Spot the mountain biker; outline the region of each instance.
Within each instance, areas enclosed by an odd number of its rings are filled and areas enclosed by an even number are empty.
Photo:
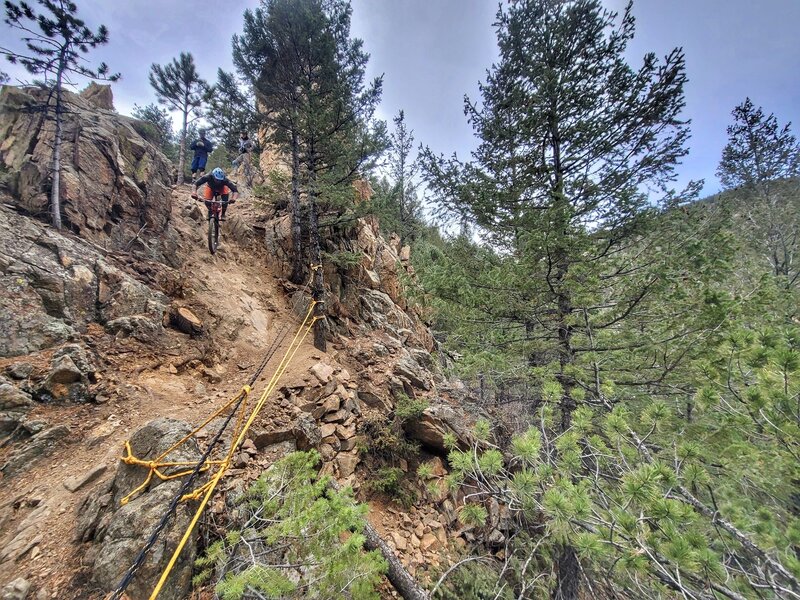
[[[194,151],[194,156],[191,165],[191,172],[193,181],[197,171],[202,178],[205,172],[205,168],[209,154],[213,151],[213,143],[205,137],[206,129],[199,129],[199,139],[192,142],[189,148]]]
[[[234,183],[227,179],[224,172],[221,168],[217,167],[211,173],[200,178],[194,182],[194,191],[191,196],[194,199],[198,199],[197,190],[201,185],[206,184],[203,193],[205,204],[208,210],[208,219],[211,219],[211,200],[217,197],[221,197],[222,203],[222,212],[220,220],[225,220],[226,211],[229,203],[233,204],[238,197],[238,191],[237,187]]]

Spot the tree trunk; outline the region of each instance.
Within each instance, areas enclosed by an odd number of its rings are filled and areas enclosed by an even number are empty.
[[[562,387],[562,395],[560,401],[561,420],[559,433],[565,433],[570,429],[572,416],[577,406],[570,392],[574,386],[573,378],[565,372],[575,360],[575,353],[571,346],[572,328],[568,321],[572,311],[572,297],[565,287],[565,280],[569,267],[569,261],[564,251],[558,258],[556,281],[558,307],[557,311],[560,364],[560,371],[556,378]],[[553,594],[553,600],[578,600],[580,584],[580,567],[574,548],[569,545],[561,546],[556,562],[558,570],[557,584]]]
[[[577,600],[579,592],[580,580],[580,568],[576,554],[574,549],[568,545],[561,548],[557,561],[558,568],[557,583],[555,590],[553,592],[553,600]]]
[[[300,173],[299,150],[299,137],[297,132],[294,128],[292,131],[292,171],[291,194],[291,229],[293,253],[292,262],[292,272],[289,280],[296,284],[302,283],[303,277],[303,253],[301,245],[301,223],[300,200],[300,188],[299,183]]]
[[[377,550],[382,554],[388,565],[387,578],[404,600],[430,600],[430,596],[407,571],[391,549],[383,540],[373,526],[365,520],[364,534],[365,538],[364,546],[368,551]],[[342,488],[335,479],[330,479],[330,486],[338,492]]]
[[[62,80],[64,65],[62,60],[59,65],[59,69],[57,75],[56,90],[56,104],[55,108],[56,118],[52,170],[51,206],[52,224],[55,229],[59,230],[62,228],[61,213],[60,190],[60,167],[62,136]]]
[[[366,523],[364,533],[366,540],[365,547],[369,550],[379,550],[388,564],[387,577],[397,592],[406,600],[429,600],[430,596],[407,571],[399,560],[370,524]]]
[[[318,219],[317,195],[318,195],[315,167],[313,156],[313,146],[309,154],[312,158],[309,162],[309,230],[311,261],[314,266],[312,288],[312,296],[317,302],[314,314],[316,318],[314,325],[314,346],[322,352],[326,352],[326,339],[324,296],[324,282],[322,266],[320,237]]]
[[[198,317],[189,309],[185,307],[171,306],[167,316],[168,324],[185,333],[191,335],[203,335],[203,325],[202,320]]]
[[[569,204],[564,196],[563,174],[560,151],[560,130],[554,107],[551,128],[554,172],[555,176],[553,194],[555,217],[556,236],[562,240],[554,251],[555,276],[551,285],[556,295],[560,369],[557,379],[562,388],[560,403],[561,416],[560,433],[565,433],[570,429],[572,416],[577,406],[571,392],[574,385],[573,377],[566,372],[575,361],[575,352],[571,345],[571,340],[573,331],[570,319],[573,311],[572,295],[566,283],[570,268],[570,256],[568,242],[571,213]],[[561,547],[556,562],[558,568],[557,585],[553,592],[553,600],[578,600],[580,588],[580,566],[574,548],[568,544]]]
[[[178,171],[176,179],[176,184],[179,185],[183,183],[185,166],[186,150],[186,139],[188,127],[188,110],[185,109],[183,113],[183,118],[178,161]]]

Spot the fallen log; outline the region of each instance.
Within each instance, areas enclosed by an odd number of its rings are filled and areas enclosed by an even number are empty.
[[[365,547],[369,550],[379,550],[388,564],[387,577],[397,592],[406,600],[430,600],[430,596],[409,573],[395,555],[391,549],[370,524],[366,523],[364,533],[366,540]]]
[[[378,550],[386,561],[388,565],[387,578],[392,585],[404,600],[430,600],[431,596],[408,572],[394,553],[371,524],[367,520],[365,524],[364,533],[366,539],[365,546],[367,550]],[[334,490],[339,491],[340,487],[336,481],[331,478],[330,485]]]

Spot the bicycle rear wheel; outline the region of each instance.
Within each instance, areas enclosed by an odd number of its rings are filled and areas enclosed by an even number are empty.
[[[208,247],[211,254],[214,255],[218,247],[219,235],[219,216],[215,214],[208,222]]]

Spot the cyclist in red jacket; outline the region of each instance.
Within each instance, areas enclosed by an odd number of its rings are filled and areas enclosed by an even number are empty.
[[[191,196],[194,199],[198,199],[197,190],[203,184],[207,185],[202,192],[208,212],[208,219],[211,219],[211,200],[220,196],[222,203],[222,209],[221,220],[225,220],[225,216],[228,204],[233,204],[238,197],[238,191],[237,187],[234,183],[227,179],[224,172],[221,168],[217,167],[208,175],[206,175],[194,182],[194,191]]]

